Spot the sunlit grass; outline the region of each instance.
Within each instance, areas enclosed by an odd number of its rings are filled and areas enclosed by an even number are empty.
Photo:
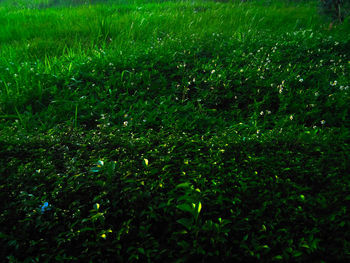
[[[41,93],[53,89],[43,80],[38,80],[41,74],[47,74],[54,78],[61,76],[64,83],[70,78],[76,78],[75,74],[85,74],[86,66],[92,58],[103,64],[109,64],[108,60],[119,61],[137,60],[146,54],[163,54],[165,60],[173,60],[182,50],[191,49],[199,54],[191,54],[194,63],[198,63],[205,52],[209,52],[206,56],[215,56],[214,52],[229,50],[230,46],[238,51],[235,56],[252,52],[267,44],[271,46],[285,43],[294,37],[295,45],[304,46],[312,46],[327,35],[326,26],[317,12],[315,5],[300,4],[295,5],[278,2],[272,4],[232,2],[228,3],[212,2],[173,2],[140,4],[136,2],[128,5],[113,3],[109,4],[83,5],[68,8],[60,5],[50,9],[35,9],[18,8],[6,10],[6,6],[1,12],[4,26],[0,28],[1,50],[0,64],[4,72],[1,77],[3,94],[2,99],[7,105],[1,114],[12,116],[15,112],[22,113],[26,104],[33,99],[27,93],[40,97],[39,104],[47,105],[49,97]],[[252,63],[239,58],[240,62],[231,61],[230,67],[242,67],[241,63]],[[54,99],[56,95],[49,91],[51,99],[54,103],[61,100],[69,101],[71,96],[66,98]],[[132,77],[126,71],[121,70],[125,76]],[[257,65],[248,65],[248,71]],[[265,49],[262,56],[269,55]],[[341,36],[342,26],[338,31]]]

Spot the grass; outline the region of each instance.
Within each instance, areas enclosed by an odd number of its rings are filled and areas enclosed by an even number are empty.
[[[348,20],[329,29],[327,19],[319,15],[316,2],[254,1],[250,2],[174,1],[114,1],[85,4],[78,1],[4,1],[0,5],[0,201],[0,255],[4,262],[72,261],[93,262],[189,262],[257,262],[343,262],[350,259],[349,240],[350,220],[347,210],[349,199],[349,102],[350,30]]]

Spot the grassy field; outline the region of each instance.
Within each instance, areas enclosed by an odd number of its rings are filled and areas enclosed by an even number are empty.
[[[180,1],[156,1],[2,0],[0,4],[0,262],[339,262],[350,261],[350,173],[350,124],[349,120],[350,52],[350,20],[331,26],[328,18],[319,15],[317,2],[252,1],[248,2]]]

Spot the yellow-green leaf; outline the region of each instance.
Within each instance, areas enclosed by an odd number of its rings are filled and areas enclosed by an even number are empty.
[[[198,214],[199,214],[202,208],[202,205],[200,201],[198,204],[198,209],[197,207]]]

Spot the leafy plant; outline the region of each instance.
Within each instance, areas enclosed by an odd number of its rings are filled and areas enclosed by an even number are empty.
[[[79,1],[28,1],[16,6],[5,0],[0,2],[0,161],[0,262],[7,262],[126,262],[314,262],[350,262],[348,201],[349,169],[349,28],[347,23],[338,24],[328,31],[324,19],[316,12],[317,2],[274,1],[224,2],[135,1],[128,3],[117,1],[87,5]]]

